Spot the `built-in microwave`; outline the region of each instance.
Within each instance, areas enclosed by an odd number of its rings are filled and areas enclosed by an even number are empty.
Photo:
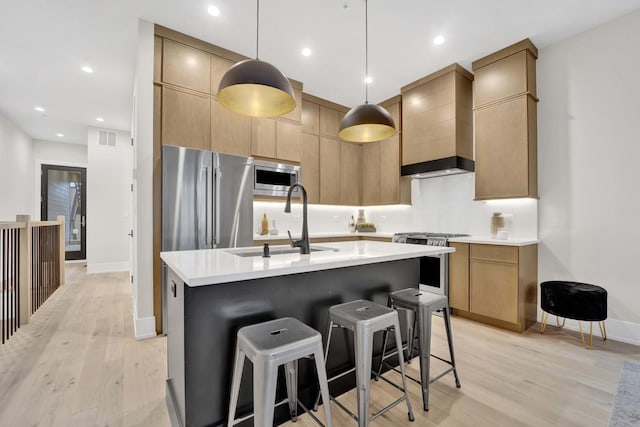
[[[266,196],[286,196],[289,190],[290,186],[301,181],[301,170],[300,166],[284,163],[271,162],[259,160],[255,160],[254,165],[254,194]],[[298,196],[301,192],[297,187],[293,192],[293,196]]]

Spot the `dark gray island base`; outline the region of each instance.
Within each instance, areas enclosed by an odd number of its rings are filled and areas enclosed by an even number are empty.
[[[170,270],[167,276],[168,322],[168,360],[167,401],[174,425],[197,426],[213,426],[226,424],[236,335],[239,327],[286,316],[297,318],[326,335],[328,308],[333,305],[358,299],[367,299],[386,305],[390,291],[417,286],[419,279],[420,258],[393,261],[204,286],[188,287]],[[327,367],[330,375],[353,366],[353,347],[351,334],[339,329],[334,331]],[[310,407],[317,393],[316,377],[312,361],[301,360],[299,364],[299,388],[301,400]],[[246,361],[238,405],[238,415],[252,411],[252,364]],[[330,384],[331,395],[337,395],[355,387],[354,375],[348,375]],[[276,409],[276,425],[290,419],[286,404]],[[382,343],[382,336],[376,337],[374,354],[379,355]],[[278,398],[286,395],[283,377],[278,386]],[[252,419],[240,425],[252,426]]]

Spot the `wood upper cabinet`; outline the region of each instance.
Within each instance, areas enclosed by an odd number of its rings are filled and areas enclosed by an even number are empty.
[[[456,156],[473,159],[472,88],[473,75],[457,64],[453,64],[402,88],[402,166]]]
[[[251,155],[272,158],[276,158],[276,132],[277,122],[275,119],[267,118],[251,118]]]
[[[476,165],[475,198],[479,200],[486,199],[528,197],[535,197],[537,193],[537,158],[535,138],[536,126],[536,101],[527,95],[514,98],[476,110]]]
[[[249,156],[251,151],[251,118],[237,114],[225,108],[214,99],[211,99],[211,130],[210,149],[212,151],[241,156]]]
[[[302,83],[291,80],[292,85],[296,104],[295,108],[290,112],[280,117],[282,117],[297,122],[301,122],[302,102]]]
[[[361,205],[361,195],[362,164],[361,147],[357,144],[346,142],[341,142],[340,145],[341,152],[340,157],[340,204],[345,205]]]
[[[162,76],[163,82],[187,88],[205,93],[210,93],[210,54],[208,53],[165,38],[163,45]]]
[[[469,311],[469,243],[458,243],[450,242],[449,246],[455,248],[456,252],[449,254],[449,303],[452,308]]]
[[[535,66],[538,49],[527,39],[472,63],[476,74],[475,95],[475,132],[476,154],[475,200],[526,197],[537,197],[537,108]]]
[[[154,35],[154,82],[162,82],[162,60],[163,42],[163,38]]]
[[[217,55],[210,55],[210,65],[211,69],[210,78],[210,94],[216,95],[218,90],[219,84],[222,77],[235,63],[235,62]]]
[[[319,135],[302,132],[300,135],[301,169],[302,173],[302,182],[307,192],[309,203],[316,204],[320,203],[320,139]]]
[[[331,138],[321,136],[319,149],[320,157],[320,204],[341,204],[340,192],[341,182],[341,141]]]
[[[319,131],[321,135],[337,138],[339,137],[338,135],[340,127],[341,120],[345,114],[345,112],[323,105],[319,105]]]
[[[210,105],[209,96],[186,92],[167,87],[163,87],[162,92],[161,125],[162,133],[162,144],[180,146],[205,150],[210,149]]]
[[[319,134],[319,112],[320,106],[316,103],[303,99],[302,102],[301,120],[302,124],[302,130],[306,132],[310,133]]]
[[[276,145],[276,158],[287,161],[300,162],[300,150],[299,137],[300,131],[299,126],[300,125],[283,120],[277,120]]]
[[[372,205],[410,203],[411,197],[410,179],[401,177],[400,172],[401,138],[401,134],[397,133],[390,138],[380,141],[363,144],[361,148],[362,154],[362,205]],[[401,97],[397,96],[380,103],[392,116],[398,129],[402,127],[401,114]]]
[[[366,206],[369,205],[377,205],[381,204],[381,194],[382,192],[380,187],[382,170],[381,167],[381,141],[363,144],[361,148],[362,152],[362,204]]]

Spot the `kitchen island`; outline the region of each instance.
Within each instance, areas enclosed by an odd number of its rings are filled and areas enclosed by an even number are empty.
[[[366,241],[353,241],[311,245],[312,253],[304,256],[286,246],[270,247],[271,257],[262,258],[262,247],[171,252],[162,253],[161,257],[168,267],[165,285],[168,310],[168,364],[167,401],[173,424],[191,426],[220,425],[226,423],[236,332],[243,326],[286,316],[297,318],[326,335],[328,308],[332,305],[365,298],[385,305],[389,292],[418,285],[420,274],[420,256],[445,257],[454,248]],[[337,331],[327,365],[330,374],[348,368],[353,362],[352,338],[342,331]],[[308,404],[317,391],[312,363],[300,360],[299,389],[302,400]],[[252,399],[251,364],[247,362],[239,397],[239,413],[250,412]],[[354,387],[355,381],[348,375],[331,384],[332,394],[338,394]],[[287,409],[275,412],[278,419],[287,419]],[[278,396],[284,395],[284,381],[279,381]],[[381,339],[377,339],[374,353],[380,353]]]

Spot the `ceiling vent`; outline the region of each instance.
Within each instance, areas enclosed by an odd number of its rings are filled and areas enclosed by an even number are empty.
[[[98,131],[98,145],[112,147],[116,146],[117,135],[116,131],[100,129]]]

